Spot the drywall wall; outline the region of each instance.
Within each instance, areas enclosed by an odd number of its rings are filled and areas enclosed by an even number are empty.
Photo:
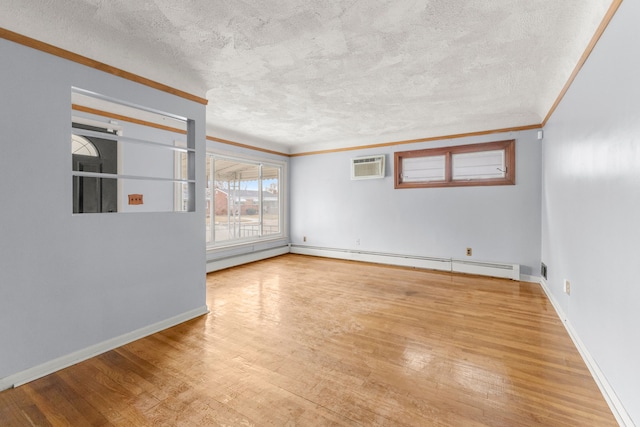
[[[176,205],[176,188],[174,183],[136,180],[123,180],[120,197],[120,208],[122,212],[168,212],[173,211]],[[120,144],[120,173],[127,175],[171,178],[175,177],[176,152],[169,150],[146,146],[138,144],[125,144]],[[179,141],[183,147],[187,146],[186,135],[129,123],[122,123],[124,135],[134,138],[148,140],[169,145],[175,145]],[[144,194],[144,205],[128,205],[128,194]]]
[[[640,423],[640,366],[638,362],[640,351],[640,290],[637,271],[640,236],[640,127],[640,57],[635,53],[639,36],[640,3],[624,1],[583,68],[546,126],[543,154],[542,259],[548,266],[548,288],[618,397],[636,424]],[[564,278],[571,282],[571,296],[563,292]]]
[[[381,148],[295,157],[291,161],[291,240],[293,244],[337,249],[379,252],[395,254],[466,259],[482,261],[520,263],[522,275],[538,276],[540,257],[540,144],[535,130],[463,138]],[[503,140],[516,139],[516,186],[507,186],[394,189],[393,170],[393,152],[398,151]],[[385,179],[350,180],[350,158],[375,154],[386,154],[386,175]],[[466,258],[466,247],[471,247],[474,255]]]
[[[17,374],[81,350],[183,314],[206,311],[205,292],[204,193],[204,131],[205,109],[202,105],[0,39],[0,55],[3,59],[0,71],[0,124],[3,153],[0,157],[0,194],[3,200],[0,215],[0,382]],[[118,99],[193,119],[197,144],[198,177],[196,213],[102,214],[72,215],[72,191],[70,135],[72,85]]]

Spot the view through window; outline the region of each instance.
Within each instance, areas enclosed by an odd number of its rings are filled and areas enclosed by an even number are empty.
[[[207,244],[212,245],[222,245],[282,236],[283,227],[282,188],[283,164],[260,162],[209,154],[207,158]]]

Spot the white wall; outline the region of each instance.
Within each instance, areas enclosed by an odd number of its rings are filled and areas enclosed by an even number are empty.
[[[637,53],[640,36],[640,3],[627,1],[622,5],[546,127],[543,147],[542,260],[548,265],[549,273],[547,285],[571,326],[577,333],[634,421],[640,424],[640,289],[638,275],[640,228],[638,224],[640,217],[640,57]],[[571,296],[563,293],[563,279],[570,279]]]
[[[123,180],[121,186],[119,207],[122,212],[169,212],[174,210],[175,204],[175,183],[167,182],[136,180]],[[173,178],[175,169],[176,152],[151,146],[122,143],[119,151],[120,173],[126,175]],[[182,141],[186,147],[186,135],[123,122],[123,134],[128,137],[149,140],[173,146],[175,141]],[[128,194],[143,194],[144,205],[128,205]]]
[[[204,179],[203,160],[205,134],[204,129],[205,109],[202,105],[0,39],[0,94],[0,135],[3,153],[0,157],[0,195],[2,202],[0,215],[0,383],[24,371],[128,333],[188,313],[205,311]],[[71,86],[78,87],[144,106],[188,117],[196,121],[198,177],[196,213],[106,214],[72,215],[71,156],[70,150]]]
[[[538,276],[540,263],[540,145],[536,130],[491,135],[381,148],[296,157],[291,159],[291,239],[293,244],[330,248],[449,258],[467,258],[465,253],[467,246],[473,248],[472,260],[519,263],[522,274]],[[394,189],[393,170],[393,152],[399,151],[502,140],[516,139],[516,186],[508,186]],[[387,170],[385,179],[351,181],[350,176],[350,158],[374,154],[386,154]]]

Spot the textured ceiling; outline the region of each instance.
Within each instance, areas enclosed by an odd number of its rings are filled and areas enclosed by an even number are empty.
[[[611,0],[278,0],[256,1],[230,0],[1,0],[0,5],[0,26],[5,28],[209,99],[207,118],[209,135],[286,152],[299,152],[540,124],[557,98],[611,4]]]

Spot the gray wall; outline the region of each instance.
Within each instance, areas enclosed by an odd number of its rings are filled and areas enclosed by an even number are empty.
[[[640,290],[638,278],[640,227],[640,57],[637,53],[640,36],[640,3],[627,1],[622,5],[546,127],[543,147],[542,260],[548,265],[549,273],[547,284],[562,310],[635,422],[640,423]],[[563,279],[571,281],[571,296],[563,293]]]
[[[466,258],[465,251],[467,247],[473,248],[473,260],[520,263],[522,274],[538,276],[540,261],[540,165],[541,147],[536,131],[516,132],[372,149],[296,157],[291,159],[291,239],[293,244],[352,250],[357,250],[421,256]],[[502,140],[516,138],[516,186],[504,186],[406,189],[395,190],[393,176],[393,152],[399,151]],[[359,155],[386,154],[386,177],[382,179],[351,181],[350,176],[350,159]]]
[[[3,153],[0,157],[0,194],[2,201],[0,217],[0,379],[124,334],[205,306],[204,186],[203,156],[205,110],[204,106],[0,39],[0,95],[0,127]],[[106,214],[72,215],[70,132],[72,85],[159,110],[182,115],[195,120],[198,157],[197,211],[192,213]]]

